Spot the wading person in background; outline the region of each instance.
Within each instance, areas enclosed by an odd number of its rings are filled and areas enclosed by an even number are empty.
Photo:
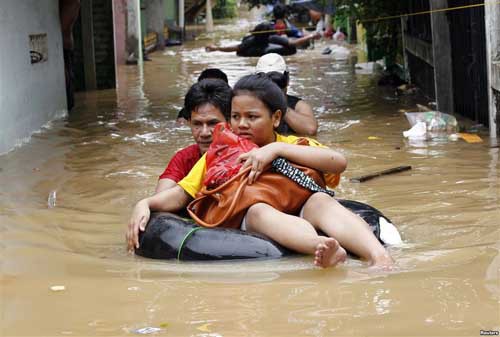
[[[317,134],[318,125],[310,105],[299,97],[287,94],[287,90],[289,82],[289,73],[284,58],[280,55],[273,53],[260,57],[255,68],[255,73],[266,73],[269,78],[281,88],[286,96],[288,109],[277,131],[282,134],[288,134],[292,133],[300,135],[313,136]]]
[[[224,47],[211,44],[206,46],[206,51],[209,52],[217,51],[226,52],[237,52],[237,54],[247,50],[253,50],[260,51],[265,48],[269,44],[273,44],[282,46],[294,51],[291,54],[296,52],[295,48],[305,44],[312,40],[320,37],[320,35],[315,33],[295,39],[290,39],[285,36],[281,36],[277,34],[274,28],[274,24],[265,22],[258,24],[251,33],[251,35],[244,37],[240,43],[235,45],[225,46]],[[263,53],[255,55],[246,55],[249,56],[261,56]]]

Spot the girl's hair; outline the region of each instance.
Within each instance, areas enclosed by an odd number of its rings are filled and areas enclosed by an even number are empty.
[[[278,110],[282,112],[281,121],[284,121],[284,116],[287,110],[287,103],[286,98],[282,90],[264,73],[259,73],[242,77],[234,86],[233,91],[233,96],[246,95],[248,94],[257,98],[270,110],[271,115]]]
[[[289,76],[288,71],[283,72],[283,73],[275,71],[270,72],[266,73],[266,76],[270,79],[276,84],[283,90],[288,86],[289,78]]]
[[[196,83],[192,85],[185,97],[185,102],[184,107],[189,120],[191,117],[191,113],[203,105],[209,103],[218,108],[227,120],[229,120],[231,109],[231,103],[232,93],[231,89],[227,83],[220,79],[216,79],[208,78]]]

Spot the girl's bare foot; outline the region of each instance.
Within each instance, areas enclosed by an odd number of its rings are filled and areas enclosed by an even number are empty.
[[[315,265],[323,268],[332,267],[336,265],[345,261],[347,255],[345,250],[339,244],[335,239],[325,237],[316,247],[314,263]]]

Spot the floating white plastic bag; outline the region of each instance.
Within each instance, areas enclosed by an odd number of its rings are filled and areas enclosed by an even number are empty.
[[[438,132],[456,133],[458,124],[455,117],[451,115],[437,111],[427,111],[425,112],[406,112],[405,115],[407,119],[411,126],[413,126],[419,122],[424,122],[427,128],[427,131]]]
[[[425,139],[427,135],[427,128],[425,123],[423,122],[417,122],[412,128],[408,130],[403,132],[404,137],[411,139]]]

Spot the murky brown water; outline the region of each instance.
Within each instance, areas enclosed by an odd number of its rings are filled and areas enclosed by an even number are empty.
[[[232,85],[242,75],[249,73],[256,62],[256,58],[237,58],[234,54],[206,53],[201,49],[206,41],[196,41],[152,55],[142,71],[132,66],[119,69],[119,89],[79,94],[74,117],[57,121],[32,138],[29,143],[0,158],[1,304],[1,335],[124,335],[145,327],[161,328],[159,334],[167,336],[260,336],[401,335],[478,336],[481,330],[500,330],[499,249],[499,150],[486,142],[478,144],[444,140],[413,144],[403,139],[402,132],[410,127],[399,109],[407,109],[426,99],[419,97],[397,98],[390,89],[377,87],[375,76],[355,73],[352,62],[336,62],[320,53],[323,45],[287,58],[292,77],[291,90],[311,102],[320,123],[319,141],[345,152],[349,160],[349,166],[338,190],[339,197],[366,202],[382,210],[400,229],[405,244],[390,249],[400,269],[387,273],[375,273],[355,259],[333,270],[316,270],[308,257],[269,261],[225,263],[180,263],[173,261],[155,261],[127,255],[125,250],[124,229],[134,202],[153,192],[157,177],[175,150],[190,144],[190,131],[174,122],[187,89],[204,67],[219,67],[228,73]],[[349,183],[349,178],[400,165],[412,165],[412,171],[360,183]],[[48,208],[48,197],[55,194],[55,207]],[[49,289],[55,285],[65,285],[65,290],[56,292]]]

